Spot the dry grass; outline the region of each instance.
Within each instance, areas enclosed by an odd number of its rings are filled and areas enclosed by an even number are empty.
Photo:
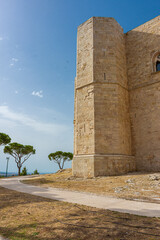
[[[47,199],[40,197],[30,195],[16,192],[17,191],[8,190],[0,187],[0,234],[12,240],[47,240],[51,239],[60,240],[105,240],[103,239],[112,240],[152,240],[160,240],[160,218],[151,218],[143,217],[121,213],[112,212],[107,210],[101,210],[94,208],[81,206]]]
[[[137,199],[145,201],[154,202],[160,203],[160,178],[160,173],[152,174],[154,173],[134,173],[121,176],[116,176],[100,177],[89,179],[75,178],[71,176],[71,169],[67,169],[63,171],[53,174],[40,175],[40,176],[33,179],[22,181],[25,183],[47,187],[65,188],[66,189],[93,193],[106,195],[111,196],[128,199],[137,200]],[[156,175],[159,179],[159,180],[151,180],[151,176],[152,177]]]

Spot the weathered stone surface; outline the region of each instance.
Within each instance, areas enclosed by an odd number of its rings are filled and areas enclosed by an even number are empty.
[[[160,171],[160,102],[160,72],[155,72],[153,64],[154,62],[154,55],[160,52],[160,17],[158,17],[134,29],[126,34],[126,50],[127,62],[128,82],[129,86],[130,106],[131,125],[132,131],[132,145],[133,153],[136,159],[136,166],[138,171]]]
[[[122,27],[112,18],[94,17],[79,26],[78,30],[77,45],[77,72],[75,80],[75,100],[74,123],[74,146],[73,175],[80,177],[90,177],[108,175],[117,175],[137,170],[160,171],[160,125],[159,121],[160,117],[160,72],[156,72],[153,65],[155,54],[160,51],[160,16],[124,34]]]
[[[72,164],[73,171],[73,175],[80,177],[90,178],[99,176],[103,176],[108,175],[108,176],[115,175],[125,174],[125,173],[133,171],[134,168],[135,170],[135,160],[133,156],[121,155],[101,155],[95,154],[93,155],[80,155],[74,156],[73,165]]]

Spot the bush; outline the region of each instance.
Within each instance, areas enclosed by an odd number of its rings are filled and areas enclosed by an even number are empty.
[[[26,167],[24,167],[20,175],[23,176],[27,175],[27,171]]]
[[[33,172],[34,176],[35,174],[39,174],[38,170],[37,169]]]

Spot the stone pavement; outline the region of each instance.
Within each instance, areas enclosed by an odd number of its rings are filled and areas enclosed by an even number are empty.
[[[19,177],[3,179],[0,180],[0,186],[13,190],[34,195],[52,199],[55,200],[85,205],[98,208],[107,209],[112,211],[116,211],[121,212],[133,214],[144,216],[153,217],[160,217],[160,204],[146,202],[134,201],[122,199],[121,199],[88,193],[85,193],[60,189],[54,188],[44,188],[31,185],[24,184],[19,181],[30,177],[28,176],[26,177]]]

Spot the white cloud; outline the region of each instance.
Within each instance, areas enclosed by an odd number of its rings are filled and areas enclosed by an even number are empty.
[[[2,77],[2,81],[7,82],[9,79],[10,78]]]
[[[39,121],[36,120],[24,114],[15,112],[11,110],[10,110],[8,106],[3,105],[1,106],[0,107],[0,114],[1,118],[6,119],[9,121],[11,121],[16,124],[19,124],[30,127],[31,128],[36,131],[41,132],[48,134],[58,135],[63,133],[69,130],[69,127],[63,124],[50,123],[46,123]]]
[[[24,114],[20,111],[15,111],[10,108],[6,105],[7,106],[0,104],[0,126],[1,132],[8,134],[11,138],[13,142],[17,142],[23,144],[28,144],[33,146],[36,150],[36,155],[31,156],[25,164],[28,170],[28,172],[32,172],[36,169],[41,172],[54,172],[58,170],[57,165],[53,161],[49,161],[48,156],[49,153],[54,152],[59,150],[66,151],[73,151],[73,134],[72,123],[67,125],[66,123],[59,124],[59,119],[61,118],[58,114],[60,113],[55,112],[54,109],[47,109],[46,111],[42,108],[38,109],[33,112],[42,112],[50,118],[52,110],[58,119],[58,124],[55,123],[55,121],[48,123],[44,121],[38,119],[38,122],[35,117]],[[3,152],[3,148],[1,146],[0,151],[0,171],[5,171],[6,165],[6,156]],[[17,167],[13,158],[10,156],[9,167],[9,171],[13,172],[13,171],[17,172]],[[66,167],[70,167],[71,162],[66,163]],[[63,120],[66,118],[63,116]]]
[[[3,106],[8,104],[5,102],[2,103]]]
[[[10,67],[13,67],[15,64],[16,63],[19,61],[17,58],[12,58],[10,61]]]
[[[35,96],[42,98],[43,98],[43,91],[41,89],[40,91],[36,91],[38,92],[34,91],[33,90],[32,95]]]
[[[7,40],[9,40],[9,37],[5,36],[0,36],[0,41]]]
[[[13,63],[14,62],[18,62],[19,60],[16,58],[12,58]]]

